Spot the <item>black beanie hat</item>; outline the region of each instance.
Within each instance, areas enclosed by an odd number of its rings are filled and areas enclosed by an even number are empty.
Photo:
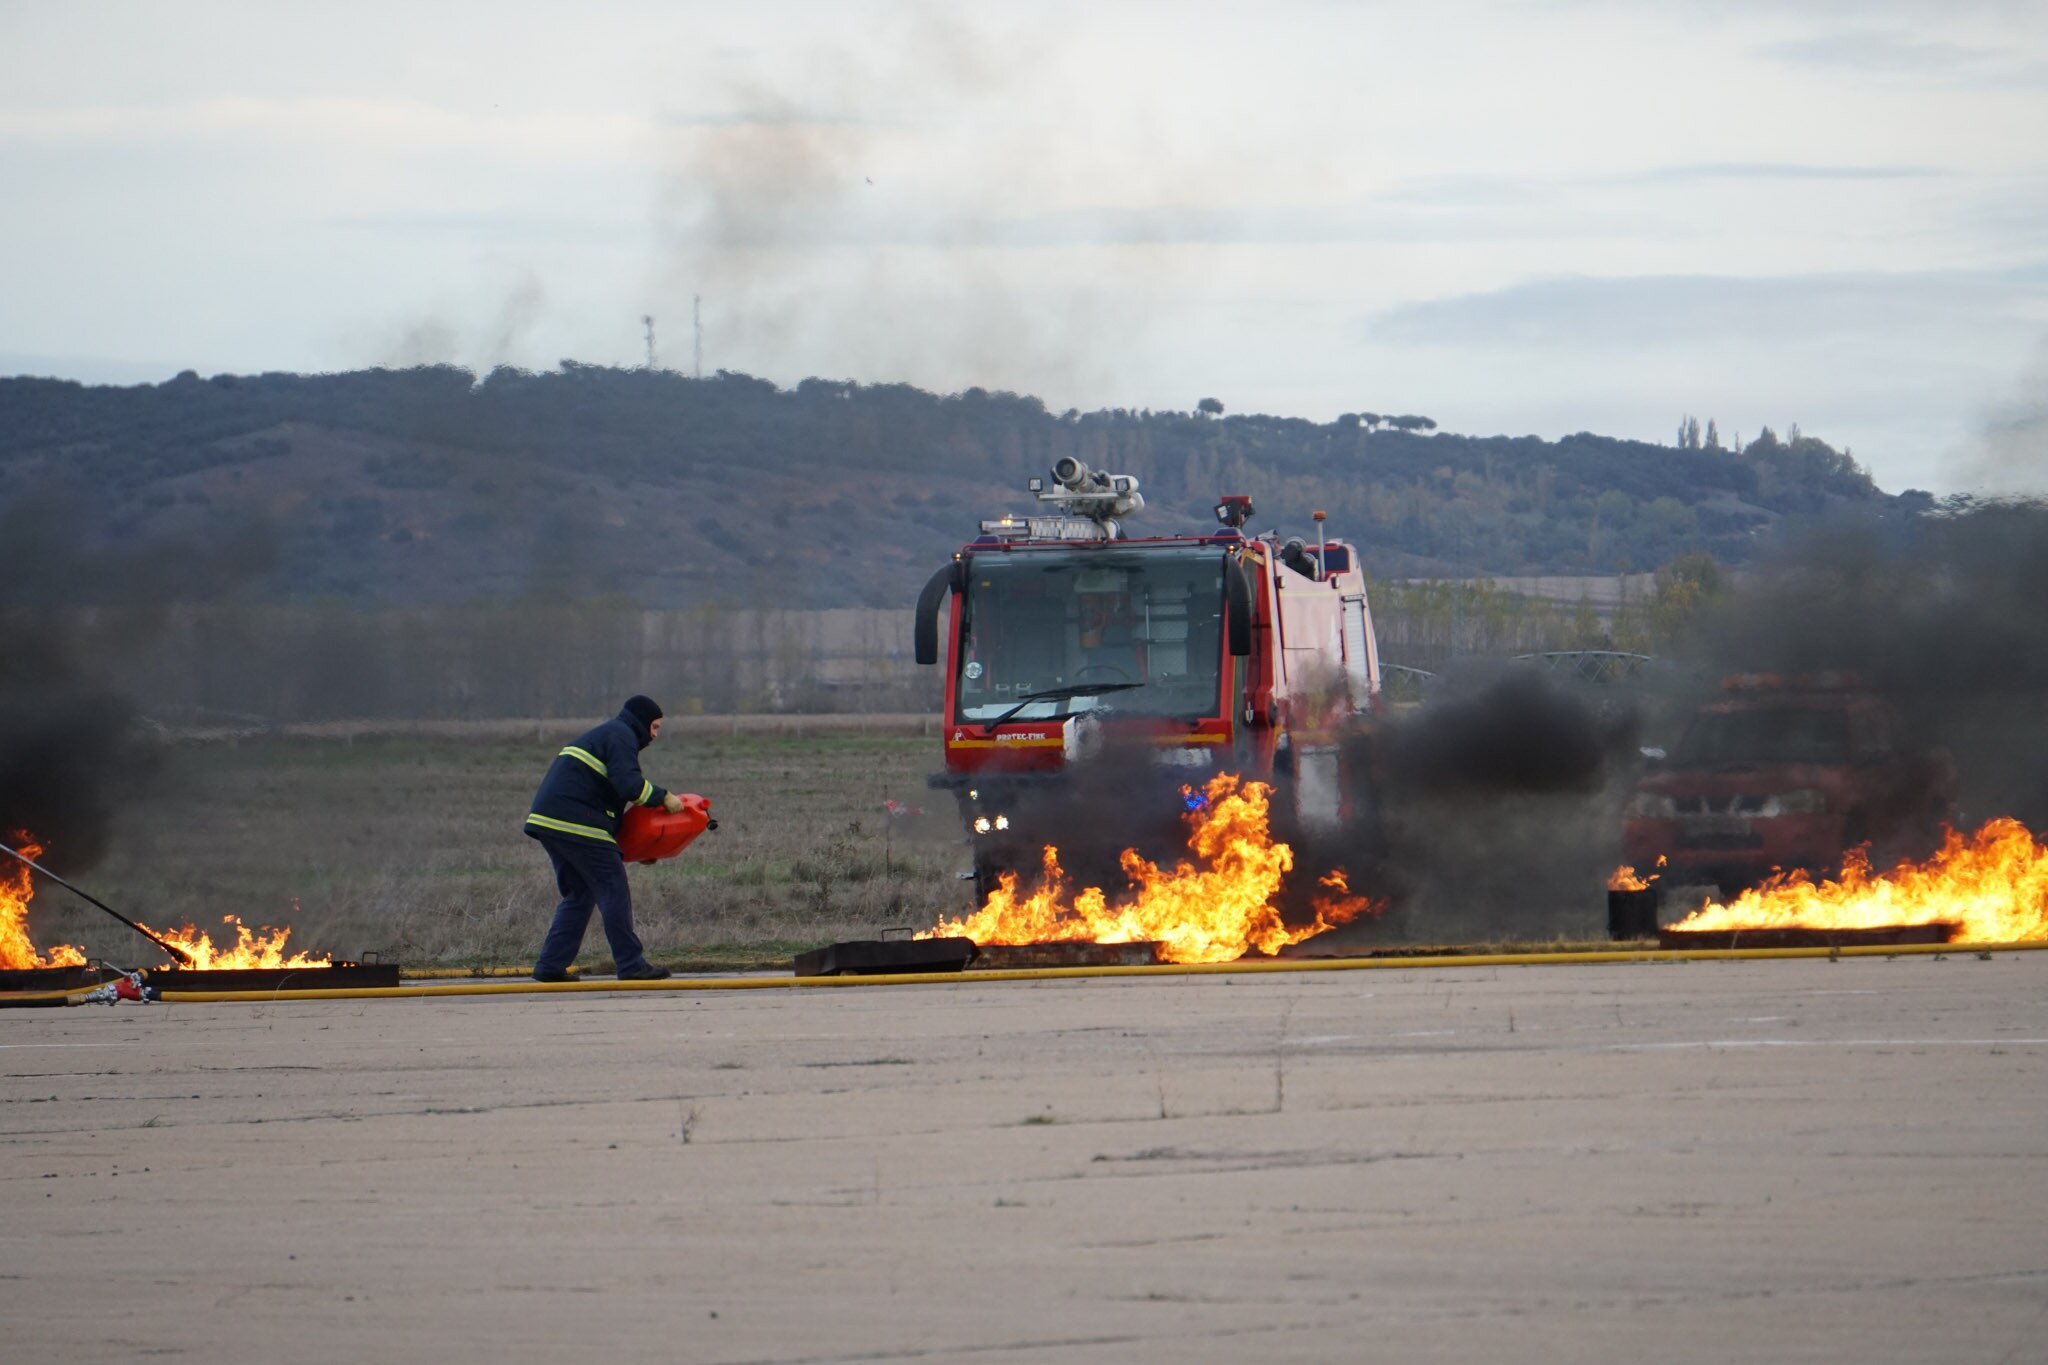
[[[650,727],[654,721],[662,718],[664,713],[659,705],[650,698],[644,695],[636,694],[626,700],[622,708],[623,713],[629,714],[641,722],[644,727]]]

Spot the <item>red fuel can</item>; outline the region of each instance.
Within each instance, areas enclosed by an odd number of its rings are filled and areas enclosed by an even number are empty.
[[[699,795],[678,793],[683,810],[672,814],[658,807],[631,807],[623,815],[617,839],[622,857],[627,862],[650,863],[675,856],[711,825],[711,801]]]

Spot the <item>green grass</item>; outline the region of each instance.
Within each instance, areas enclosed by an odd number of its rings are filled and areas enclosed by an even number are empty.
[[[77,880],[123,913],[157,927],[189,921],[216,932],[225,913],[252,925],[292,925],[294,945],[353,958],[371,950],[411,965],[527,964],[537,949],[556,896],[545,855],[520,829],[534,785],[570,731],[541,740],[481,734],[475,738],[270,739],[171,748],[161,769],[116,816],[111,855]],[[638,929],[656,962],[695,970],[785,964],[796,951],[898,925],[925,926],[965,905],[955,874],[968,859],[949,800],[923,783],[939,762],[937,739],[907,735],[686,734],[661,740],[643,755],[644,769],[658,784],[711,797],[720,826],[673,861],[631,869]],[[39,942],[76,941],[116,962],[149,961],[157,955],[119,926],[53,887],[37,895],[33,921]],[[594,916],[582,965],[597,968],[609,959]],[[925,808],[925,817],[892,821],[882,807],[886,798]]]

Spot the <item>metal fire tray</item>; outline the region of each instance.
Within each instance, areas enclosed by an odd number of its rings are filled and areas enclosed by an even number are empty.
[[[1766,928],[1735,930],[1682,930],[1664,927],[1657,935],[1663,949],[1810,948],[1939,944],[1951,942],[1961,926],[1953,921],[1923,924],[1897,925],[1868,928]]]
[[[1155,940],[1128,943],[1054,942],[1017,945],[981,945],[975,955],[970,970],[994,970],[1040,968],[1155,965],[1160,961]]]
[[[341,961],[322,967],[234,969],[151,968],[146,974],[147,985],[159,991],[259,992],[396,987],[400,982],[398,963],[360,963]]]
[[[793,963],[795,976],[877,975],[882,974],[952,972],[963,971],[978,953],[975,944],[964,936],[924,939],[858,940],[834,944],[797,955]]]
[[[1655,937],[1659,934],[1662,890],[1654,885],[1643,889],[1631,890],[1610,889],[1607,894],[1608,928],[1609,939],[1619,941],[1628,941]]]
[[[90,965],[0,970],[0,991],[64,991],[94,987],[121,973],[95,963]]]

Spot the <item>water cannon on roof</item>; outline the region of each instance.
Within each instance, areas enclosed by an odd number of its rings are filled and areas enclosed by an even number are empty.
[[[1041,504],[1051,504],[1057,515],[1024,517],[1007,516],[981,522],[982,533],[1011,539],[1082,540],[1115,540],[1124,537],[1119,519],[1143,508],[1144,502],[1136,476],[1095,471],[1079,459],[1068,455],[1054,463],[1049,479],[1031,478],[1027,486]]]
[[[1050,470],[1053,487],[1047,488],[1041,480],[1031,479],[1029,486],[1041,502],[1057,503],[1070,512],[1104,522],[1141,510],[1144,502],[1136,476],[1095,471],[1078,458],[1067,456],[1057,461]]]

